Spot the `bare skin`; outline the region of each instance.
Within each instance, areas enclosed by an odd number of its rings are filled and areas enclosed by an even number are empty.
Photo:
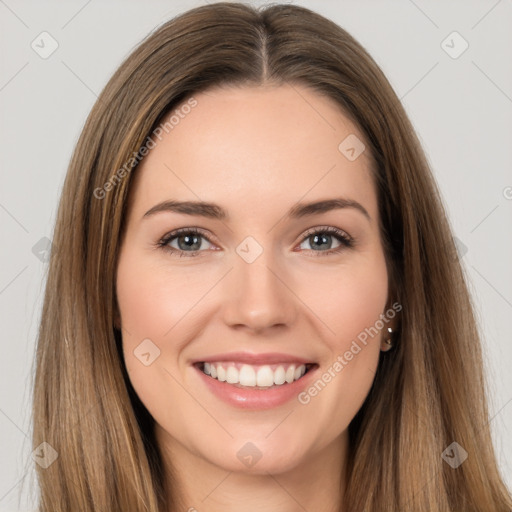
[[[365,400],[374,378],[385,330],[370,340],[307,404],[294,399],[267,410],[247,410],[226,404],[210,391],[191,361],[220,353],[242,351],[259,354],[279,351],[318,363],[317,378],[321,378],[364,329],[374,325],[388,309],[388,274],[378,227],[377,197],[367,151],[351,162],[337,147],[351,133],[363,140],[362,134],[333,102],[304,87],[286,85],[214,89],[194,96],[198,104],[153,148],[137,170],[132,187],[125,236],[122,243],[117,278],[117,291],[126,367],[135,390],[155,420],[157,438],[167,465],[177,468],[177,481],[168,485],[178,492],[185,510],[204,512],[257,511],[294,512],[301,510],[337,512],[343,499],[349,424]],[[154,205],[170,199],[182,201],[205,201],[219,204],[230,216],[223,220],[167,211],[143,217]],[[299,202],[306,203],[341,197],[361,204],[369,218],[357,207],[338,208],[293,219],[285,214]],[[164,236],[178,228],[200,228],[198,256],[189,256],[183,235],[168,242],[173,254],[156,245]],[[316,245],[308,229],[334,227],[353,239],[353,247],[346,247],[332,232]],[[145,338],[159,348],[161,354],[147,367],[133,353]],[[263,251],[249,264],[236,249],[250,236]],[[244,464],[236,454],[250,441],[262,456],[253,466]]]

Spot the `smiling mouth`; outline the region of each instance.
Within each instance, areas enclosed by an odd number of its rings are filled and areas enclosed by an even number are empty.
[[[206,375],[221,382],[225,382],[239,388],[244,388],[259,389],[263,390],[281,386],[285,386],[299,380],[307,373],[319,365],[312,363],[305,364],[293,363],[281,363],[266,365],[254,365],[227,361],[225,362],[203,362],[197,363],[194,365]]]

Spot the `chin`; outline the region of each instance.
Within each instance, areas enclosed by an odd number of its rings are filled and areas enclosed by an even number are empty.
[[[285,451],[282,450],[282,443],[273,444],[266,441],[266,446],[262,446],[263,442],[258,445],[258,441],[244,441],[240,442],[235,442],[227,447],[225,445],[217,452],[209,456],[205,454],[205,458],[217,466],[227,471],[238,473],[256,475],[262,475],[286,473],[300,465],[305,456],[292,446],[288,445]]]

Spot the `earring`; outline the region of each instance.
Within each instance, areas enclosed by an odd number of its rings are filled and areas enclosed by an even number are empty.
[[[387,328],[389,335],[389,337],[384,340],[381,349],[384,353],[390,350],[393,346],[393,330],[389,327]]]

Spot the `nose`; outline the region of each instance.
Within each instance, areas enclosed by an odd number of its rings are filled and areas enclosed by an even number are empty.
[[[271,328],[289,326],[293,323],[297,314],[297,298],[289,284],[284,271],[276,265],[275,259],[271,258],[270,251],[264,251],[253,263],[248,263],[241,258],[235,258],[234,267],[226,281],[226,297],[223,310],[225,323],[231,327],[260,333]]]

